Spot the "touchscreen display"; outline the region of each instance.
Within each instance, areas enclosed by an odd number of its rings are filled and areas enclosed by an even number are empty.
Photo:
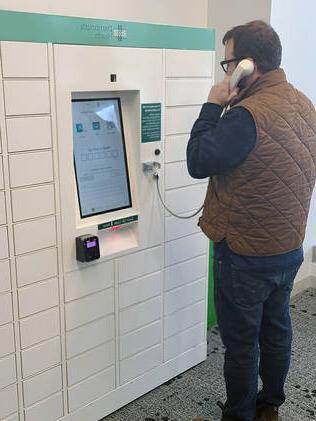
[[[72,100],[74,159],[77,187],[81,216],[82,218],[126,208],[132,206],[126,154],[124,134],[120,102],[120,98],[108,98],[106,99],[76,99]]]

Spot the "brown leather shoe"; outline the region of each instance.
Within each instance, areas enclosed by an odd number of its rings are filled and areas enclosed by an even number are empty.
[[[197,417],[193,419],[191,420],[193,421],[216,421],[212,418]]]
[[[197,417],[192,420],[193,421],[216,421],[212,418],[205,418],[201,417]],[[227,418],[223,417],[222,416],[221,420],[217,420],[220,421],[230,421]]]
[[[197,417],[191,420],[194,421],[215,421],[215,420],[211,418]]]
[[[255,421],[282,421],[282,419],[278,414],[278,408],[273,406],[266,405],[258,408],[257,407],[256,412]]]

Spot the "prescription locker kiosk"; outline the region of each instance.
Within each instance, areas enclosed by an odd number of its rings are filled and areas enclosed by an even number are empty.
[[[143,166],[155,162],[159,171],[158,183],[162,200],[175,214],[186,215],[201,207],[205,194],[206,180],[193,180],[187,173],[185,151],[190,130],[213,82],[214,32],[208,29],[188,28],[0,11],[1,66],[0,117],[0,419],[35,421],[96,421],[200,362],[206,359],[207,241],[197,226],[197,216],[188,220],[178,219],[166,211],[159,197],[156,180]]]

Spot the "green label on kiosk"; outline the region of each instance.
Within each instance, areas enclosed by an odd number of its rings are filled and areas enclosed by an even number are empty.
[[[150,104],[142,104],[141,113],[141,142],[144,143],[148,142],[161,141],[161,103],[152,103]]]
[[[134,222],[138,220],[138,215],[134,215],[129,217],[119,219],[98,225],[98,230],[106,229],[109,228],[113,227],[130,223]]]

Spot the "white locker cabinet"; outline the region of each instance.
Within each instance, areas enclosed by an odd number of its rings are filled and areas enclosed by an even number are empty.
[[[177,213],[185,215],[200,208],[205,198],[206,184],[204,180],[196,180],[191,178],[187,170],[186,159],[186,148],[192,126],[199,114],[202,105],[206,100],[212,84],[213,57],[210,53],[203,51],[170,51],[166,50],[165,58],[166,79],[165,83],[166,97],[166,142],[165,177],[165,198],[167,206]],[[194,345],[200,345],[205,343],[205,334],[201,340],[195,338],[196,334],[191,328],[199,323],[205,331],[205,310],[207,246],[207,241],[201,234],[197,223],[198,217],[183,221],[178,220],[167,212],[165,219],[165,237],[164,322],[164,361],[180,357],[186,351],[194,352]],[[180,346],[173,346],[173,337],[180,341]],[[181,333],[185,339],[178,335]]]
[[[121,361],[120,366],[120,383],[123,384],[149,371],[157,366],[162,363],[162,348],[160,344],[136,355]]]
[[[121,336],[120,341],[120,358],[123,359],[128,358],[156,345],[161,342],[161,321],[157,321],[145,327],[132,332],[125,335]]]
[[[170,337],[191,327],[195,325],[203,322],[205,317],[205,300],[202,300],[181,310],[171,314],[169,317],[165,317],[164,324],[164,337],[166,338]]]
[[[54,177],[53,174],[53,167],[52,152],[48,150],[46,151],[28,152],[10,155],[9,159],[10,183],[12,188],[21,187],[29,185],[52,182]]]
[[[0,294],[0,325],[1,325],[12,322],[13,321],[12,304],[12,298],[11,293]]]
[[[9,416],[9,417],[4,419],[4,421],[20,421],[19,415],[17,414],[13,414],[15,415]]]
[[[192,219],[183,220],[177,218],[173,216],[167,216],[165,222],[165,237],[166,241],[170,241],[186,236],[200,232],[200,229],[197,223],[198,221],[198,217],[190,218]]]
[[[24,381],[23,384],[24,406],[28,407],[39,401],[48,397],[58,392],[62,389],[62,379],[61,368],[62,367],[58,366],[51,369],[29,379]]]
[[[212,76],[212,70],[213,56],[211,52],[207,51],[197,51],[175,50],[166,50],[165,54],[166,68],[166,78],[179,77],[208,77]]]
[[[180,161],[186,161],[186,151],[187,145],[189,138],[189,132],[188,134],[172,135],[166,136],[165,143],[165,163],[168,163]]]
[[[166,294],[164,311],[165,315],[169,315],[195,302],[205,299],[205,278],[192,283],[168,292]]]
[[[70,411],[73,411],[86,404],[109,392],[115,388],[115,371],[114,366],[100,373],[69,388],[68,397],[69,395],[69,403]]]
[[[110,288],[106,290],[66,304],[65,312],[66,324],[66,329],[69,330],[74,329],[92,321],[108,315],[114,312],[114,288]]]
[[[57,393],[49,398],[34,405],[30,407],[25,410],[25,421],[55,421],[63,416],[63,404],[62,393]]]
[[[135,330],[140,328],[146,324],[149,324],[160,319],[161,318],[162,300],[161,296],[159,296],[128,308],[120,312],[119,325],[119,330],[121,335],[123,335],[135,329]]]
[[[175,213],[182,213],[191,212],[200,208],[203,203],[205,198],[206,188],[206,184],[196,184],[194,185],[166,191],[165,198],[166,205]],[[190,200],[187,198],[190,197]]]
[[[7,229],[6,227],[0,227],[0,260],[8,258],[9,256],[8,244]]]
[[[14,352],[15,350],[14,334],[13,327],[13,323],[2,326],[0,326],[0,358],[4,356]]]
[[[112,315],[105,318],[103,318],[68,332],[66,336],[67,358],[71,358],[77,355],[95,347],[111,340],[114,338],[114,316]]]
[[[203,182],[203,180],[193,178],[189,175],[186,162],[177,162],[173,163],[166,164],[165,169],[165,189],[172,189],[179,188],[196,184]]]
[[[10,273],[10,264],[8,260],[6,261],[0,261],[0,271],[1,275],[0,280],[0,293],[11,290]]]
[[[170,266],[165,269],[165,282],[164,286],[165,292],[175,288],[185,285],[202,278],[206,276],[207,260],[207,254]]]
[[[163,263],[163,247],[156,247],[156,248],[145,250],[137,253],[133,253],[129,255],[123,257],[119,259],[119,282],[124,282],[131,279],[140,277],[159,270],[162,269]]]
[[[27,151],[52,148],[51,120],[50,116],[36,116],[34,117],[29,117],[7,118],[6,122],[7,132],[8,152],[16,152]]]
[[[40,43],[19,42],[5,41],[1,41],[2,69],[3,77],[24,77],[22,78],[31,77],[41,77],[43,78],[48,77],[48,66],[47,45]]]
[[[58,280],[56,277],[48,280],[21,288],[19,289],[18,293],[19,309],[20,317],[25,317],[30,315],[53,307],[59,305]]]
[[[23,350],[22,351],[22,369],[23,377],[26,378],[30,376],[45,370],[49,368],[60,364],[61,360],[60,349],[60,337],[57,337],[41,343],[33,347]]]
[[[114,265],[112,260],[107,262],[103,262],[80,270],[65,274],[65,280],[64,284],[65,288],[65,301],[74,300],[110,287],[114,285]]]
[[[5,193],[0,191],[0,225],[6,224],[6,212],[5,199]]]
[[[84,353],[76,357],[70,359],[67,363],[68,385],[70,386],[83,380],[97,373],[102,371],[115,363],[115,341],[111,341],[106,343]]]
[[[51,278],[56,277],[58,272],[57,248],[50,248],[49,249],[45,249],[32,253],[23,255],[16,258],[16,262],[17,282],[19,287],[23,286],[40,281]]]
[[[170,360],[192,348],[197,346],[205,341],[205,333],[204,322],[195,326],[169,338],[165,340],[164,351],[164,357],[165,361]]]
[[[31,221],[19,223],[14,225],[14,232],[15,252],[17,255],[42,249],[51,247],[56,245],[56,226],[55,217],[47,217],[47,218]]]
[[[16,384],[11,386],[4,389],[0,390],[0,419],[3,419],[16,412],[18,408],[17,388]],[[11,417],[7,421],[11,421]]]
[[[0,156],[0,190],[4,189],[4,185],[3,170],[2,156]]]
[[[197,217],[181,222],[165,211],[159,203],[154,184],[141,170],[141,163],[153,159],[157,145],[162,153],[156,157],[162,166],[161,190],[167,205],[178,214],[186,214],[198,209],[205,198],[206,181],[191,179],[186,168],[186,147],[191,129],[210,90],[213,79],[213,52],[141,48],[50,44],[31,42],[0,41],[3,95],[1,99],[3,130],[1,134],[0,157],[0,419],[6,421],[98,420],[167,380],[201,362],[206,356],[206,320],[207,240],[197,226]],[[139,214],[138,221],[118,231],[98,231],[97,223],[126,216],[129,210],[121,209],[114,216],[109,213],[91,218],[80,218],[73,163],[73,127],[71,98],[91,97],[99,92],[103,96],[120,96],[133,198],[133,213]],[[139,142],[142,104],[161,103],[161,142]],[[74,253],[76,236],[88,233],[100,235],[102,255],[100,260],[86,264],[77,263]],[[117,83],[112,86],[105,84],[111,73],[118,73]]]
[[[161,294],[161,290],[162,276],[162,272],[157,272],[138,279],[124,283],[119,286],[119,301],[120,309],[136,304],[154,297]]]
[[[10,355],[10,356],[3,358],[0,359],[0,389],[10,385],[16,382],[16,366],[15,355]]]
[[[201,105],[207,101],[208,95],[212,85],[212,79],[208,78],[203,79],[172,79],[166,81],[166,106],[172,106],[195,105]]]
[[[193,124],[198,117],[201,109],[201,105],[197,106],[193,105],[192,106],[178,107],[166,108],[166,135],[173,135],[177,134],[190,133],[192,128]]]
[[[31,80],[27,81],[21,80],[4,80],[3,84],[4,88],[5,104],[5,111],[7,116],[42,114],[46,114],[50,113],[50,108],[49,85],[47,80]]]
[[[11,193],[12,201],[12,205],[13,221],[16,222],[28,219],[47,216],[51,215],[55,213],[55,204],[54,185],[48,185],[38,186],[30,188],[13,190]]]
[[[178,263],[185,260],[193,258],[206,253],[208,243],[204,234],[198,233],[172,241],[166,244],[165,254],[166,264],[167,266]]]
[[[52,308],[54,309],[47,310],[33,316],[28,317],[20,321],[20,325],[21,347],[26,348],[59,335],[59,326],[60,322],[59,317],[59,308]]]

